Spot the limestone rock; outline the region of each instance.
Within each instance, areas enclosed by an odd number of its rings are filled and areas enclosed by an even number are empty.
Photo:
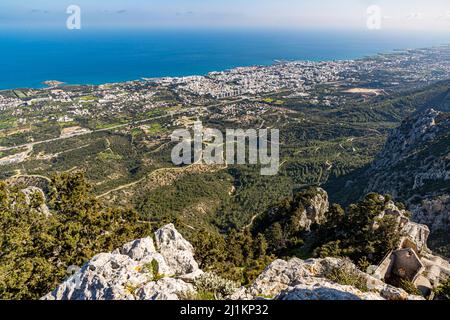
[[[422,253],[420,252],[425,252],[429,251],[427,245],[427,241],[430,234],[429,228],[425,225],[412,222],[408,221],[402,229],[402,233],[405,234],[408,239],[415,245],[417,252]]]
[[[94,257],[77,272],[51,293],[43,298],[47,300],[131,300],[135,299],[131,288],[139,286],[151,280],[149,273],[142,272],[138,263],[125,255],[103,253]]]
[[[279,294],[275,299],[278,300],[384,300],[380,295],[368,292],[364,293],[353,287],[349,286],[339,285],[323,279],[317,279],[317,282],[312,282],[308,284],[299,284],[293,287],[290,287]]]
[[[428,225],[432,231],[446,231],[450,226],[450,195],[445,194],[440,196],[432,196],[422,200],[421,204],[415,204],[411,205],[411,209],[413,216],[414,221],[424,224]]]
[[[184,296],[190,293],[195,291],[194,287],[190,284],[186,283],[180,279],[168,278],[164,278],[156,282],[150,282],[141,288],[136,292],[137,297],[141,300],[179,300]]]
[[[197,263],[194,258],[194,250],[191,244],[183,238],[175,228],[173,224],[169,224],[160,229],[155,233],[158,250],[163,256],[169,267],[173,269],[176,275],[184,275],[199,272],[199,268]]]
[[[388,300],[392,300],[396,301],[401,300],[423,300],[423,298],[421,297],[414,296],[409,294],[403,290],[392,286],[387,285],[383,285],[382,289],[380,290],[380,294],[384,299]]]
[[[155,234],[160,252],[156,250],[152,238],[145,238],[133,241],[126,244],[112,253],[102,253],[94,257],[78,271],[54,290],[43,298],[47,300],[102,300],[167,299],[174,300],[184,295],[195,291],[194,287],[187,282],[192,281],[202,273],[193,257],[193,248],[175,229],[171,224],[158,230]]]
[[[175,276],[175,271],[170,267],[168,265],[165,258],[161,254],[157,252],[152,238],[148,237],[146,238],[140,239],[130,242],[126,244],[121,248],[112,252],[129,256],[132,260],[140,262],[141,264],[145,266],[152,263],[153,260],[156,260],[158,268],[158,272],[160,275],[171,276]]]
[[[403,290],[390,286],[379,280],[357,269],[350,261],[333,258],[302,260],[295,258],[288,261],[280,260],[275,261],[247,288],[242,288],[230,297],[232,299],[238,299],[249,300],[261,297],[289,300],[301,299],[308,300],[328,299],[333,300],[382,300],[386,299],[393,300],[406,300],[412,298]],[[350,268],[353,272],[367,288],[368,292],[364,292],[354,287],[335,283],[326,278],[337,269]],[[413,298],[420,299],[418,296]]]
[[[27,205],[31,205],[33,197],[38,197],[42,200],[38,205],[36,209],[38,214],[45,216],[43,217],[47,217],[51,216],[50,210],[47,206],[46,201],[46,197],[42,189],[39,188],[34,186],[30,186],[20,191],[24,194]]]
[[[411,221],[406,210],[400,209],[397,207],[393,201],[390,201],[385,204],[385,209],[378,215],[378,219],[388,215],[395,217],[399,232],[400,232],[403,237],[402,243],[400,244],[400,248],[406,247],[413,248],[418,254],[422,252],[429,252],[427,245],[428,238],[430,234],[429,228],[425,225],[416,223]],[[375,223],[373,228],[377,228],[377,223]],[[380,197],[384,198],[383,196]]]
[[[424,276],[431,284],[434,287],[438,286],[440,283],[450,278],[450,262],[444,258],[436,256],[430,253],[424,255],[421,260],[425,267]]]
[[[156,250],[152,239],[149,237],[130,242],[126,244],[121,248],[112,253],[117,253],[129,256],[132,259],[136,261],[140,261],[147,257],[148,255],[156,252]]]
[[[309,200],[310,204],[304,208],[306,209],[302,212],[300,222],[300,228],[309,231],[313,225],[320,225],[326,222],[327,218],[326,219],[326,214],[329,208],[329,204],[328,195],[326,191],[321,188],[316,188],[317,193]]]

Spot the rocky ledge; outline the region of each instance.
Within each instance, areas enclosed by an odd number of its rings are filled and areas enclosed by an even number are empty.
[[[192,245],[180,235],[173,225],[169,224],[155,232],[154,237],[143,238],[129,243],[111,253],[101,253],[93,258],[52,292],[41,299],[47,300],[170,300],[189,299],[196,296],[198,280],[205,276],[194,259],[194,251]],[[248,288],[227,287],[227,295],[220,298],[237,300],[260,299],[303,300],[407,300],[422,299],[421,297],[409,295],[403,290],[389,285],[373,276],[359,270],[349,260],[333,258],[302,260],[295,258],[288,261],[276,260],[266,268]],[[203,283],[212,278],[214,283],[220,283],[220,277],[203,278]]]
[[[102,253],[94,257],[79,270],[53,291],[44,297],[45,300],[176,300],[188,293],[195,291],[191,281],[203,273],[194,259],[194,250],[191,244],[178,233],[174,226],[170,224],[158,230],[155,234],[154,239],[150,237],[136,240],[127,244],[111,253]]]
[[[355,265],[348,260],[332,258],[303,260],[295,258],[288,261],[276,260],[259,276],[249,288],[241,288],[229,298],[239,300],[268,299],[287,300],[419,300],[424,298],[409,295],[403,290],[389,285],[357,269]],[[344,281],[345,276],[349,282],[353,282],[353,285],[337,284],[334,280]]]

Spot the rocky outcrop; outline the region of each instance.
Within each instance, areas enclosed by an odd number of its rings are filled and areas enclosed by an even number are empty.
[[[326,191],[321,188],[316,188],[316,194],[308,200],[308,204],[305,208],[301,214],[300,223],[300,228],[304,230],[309,231],[313,225],[321,225],[327,221],[326,214],[329,208],[329,204],[328,195]]]
[[[395,282],[399,279],[407,280],[415,285],[426,295],[430,294],[433,288],[437,287],[442,281],[449,278],[450,274],[450,262],[440,257],[433,255],[427,244],[430,233],[428,226],[410,221],[407,210],[399,209],[391,200],[386,205],[386,209],[378,215],[380,218],[386,215],[390,215],[395,217],[398,225],[398,229],[402,237],[397,250],[391,251],[374,271],[373,276],[378,279],[391,283],[391,281]]]
[[[192,285],[192,284],[187,283],[180,279],[168,278],[164,278],[158,281],[149,282],[142,287],[137,290],[136,293],[135,298],[141,300],[178,300],[196,291]]]
[[[199,274],[199,268],[197,263],[194,259],[194,247],[178,233],[172,225],[168,225],[155,232],[157,248],[169,266],[177,276],[184,275],[185,278],[190,276],[194,277]]]
[[[373,163],[370,171],[375,172],[382,168],[392,167],[409,158],[412,154],[416,152],[418,147],[425,146],[430,143],[431,143],[439,136],[440,126],[437,125],[437,117],[442,113],[431,109],[423,113],[415,115],[403,122],[400,127],[393,131],[383,149]]]
[[[372,293],[364,293],[352,287],[339,285],[325,280],[308,284],[301,284],[289,288],[283,291],[277,296],[277,300],[383,300],[379,295]]]
[[[230,299],[249,300],[261,298],[288,300],[384,300],[386,299],[395,300],[420,299],[419,298],[410,296],[403,290],[390,286],[379,280],[357,269],[350,261],[334,258],[302,260],[295,258],[288,261],[278,260],[274,261],[254,282],[249,288],[242,288],[232,295]],[[339,270],[346,270],[347,275],[360,284],[361,290],[349,285],[337,283],[329,279],[337,279],[332,275]]]
[[[399,233],[402,235],[402,240],[400,246],[408,244],[408,246],[414,249],[418,253],[426,253],[430,252],[427,246],[427,241],[430,234],[429,228],[425,225],[416,223],[411,221],[409,217],[410,213],[403,209],[398,208],[393,201],[388,201],[385,205],[385,209],[376,217],[379,219],[389,215],[395,217],[396,222]],[[383,201],[385,201],[385,196],[380,196]],[[377,223],[375,223],[373,228],[378,228]]]
[[[330,258],[302,260],[295,258],[288,261],[277,260],[270,264],[249,287],[236,289],[230,282],[213,275],[205,276],[194,259],[193,246],[181,236],[171,223],[155,232],[154,236],[133,241],[110,253],[98,254],[53,291],[44,297],[45,300],[175,300],[195,297],[197,291],[209,290],[214,292],[217,297],[238,300],[269,299],[290,300],[399,300],[422,299],[418,297],[409,295],[403,290],[387,284],[382,280],[357,269],[353,263],[345,259]],[[431,282],[436,284],[444,278],[450,276],[450,269],[446,260],[439,260],[427,252],[421,259]],[[393,205],[386,214],[396,214]]]
[[[422,113],[416,114],[405,120],[398,129],[394,130],[380,154],[376,158],[370,168],[361,179],[361,183],[366,185],[362,193],[375,192],[392,195],[397,199],[406,203],[412,212],[412,220],[418,223],[428,225],[432,232],[449,230],[450,224],[450,114],[437,111],[431,109]]]
[[[418,204],[412,204],[410,208],[413,214],[413,219],[418,222],[429,226],[432,232],[439,231],[445,231],[449,229],[450,223],[450,194],[444,194],[442,195],[424,199]]]
[[[396,210],[394,203],[390,213],[397,216],[401,221],[401,231],[404,237],[400,245],[399,250],[411,248],[415,251],[407,255],[411,261],[419,258],[421,267],[417,269],[418,273],[413,279],[416,285],[429,291],[444,279],[448,278],[450,264],[447,260],[432,254],[427,245],[429,234],[449,231],[450,224],[450,114],[437,111],[431,109],[425,112],[416,114],[403,122],[399,128],[393,131],[384,148],[365,175],[367,182],[364,192],[380,192],[384,194],[389,193],[396,198],[405,202],[410,209],[412,222],[406,218],[404,210]],[[402,258],[392,259],[389,255],[380,267],[383,272],[383,278],[398,269],[404,270],[405,265],[414,265]]]
[[[19,176],[14,176],[4,181],[10,186],[22,188],[25,187],[34,187],[38,188],[44,192],[44,194],[48,195],[51,189],[51,180],[48,178],[43,176],[35,175],[17,175]]]
[[[271,208],[265,213],[259,216],[255,216],[247,227],[258,228],[258,232],[263,233],[272,228],[276,228],[278,224],[282,226],[288,224],[290,225],[290,229],[294,232],[303,231],[301,232],[309,233],[313,227],[325,224],[328,218],[329,204],[329,200],[328,193],[323,189],[319,187],[312,187],[312,186],[300,190],[294,194],[292,198],[286,199],[277,205]]]
[[[441,283],[445,281],[450,278],[450,262],[444,258],[431,254],[433,253],[429,253],[422,256],[421,260],[424,265],[425,269],[424,273],[426,276],[426,280],[430,283],[432,287],[437,287]]]
[[[194,259],[192,246],[179,234],[172,224],[158,230],[155,234],[156,247],[152,238],[144,238],[129,243],[111,253],[101,253],[93,258],[73,275],[53,291],[43,298],[49,300],[127,300],[141,299],[146,300],[164,299],[175,300],[185,295],[195,291],[193,285],[187,281],[203,274]]]

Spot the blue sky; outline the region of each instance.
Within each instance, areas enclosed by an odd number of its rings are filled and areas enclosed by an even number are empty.
[[[0,0],[0,28],[16,29],[64,28],[67,15],[65,11],[69,5],[78,5],[82,9],[82,28],[228,28],[232,27],[318,29],[366,29],[367,9],[370,5],[378,5],[381,9],[382,25],[385,30],[393,30],[446,31],[450,30],[450,1],[446,0],[69,0]]]

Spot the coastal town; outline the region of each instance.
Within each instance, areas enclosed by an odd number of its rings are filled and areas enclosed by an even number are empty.
[[[45,82],[48,87],[40,89],[20,89],[0,91],[0,163],[6,176],[18,171],[17,167],[32,159],[44,159],[35,149],[59,141],[107,132],[130,132],[135,136],[146,135],[148,144],[163,144],[175,128],[191,126],[196,119],[227,123],[231,126],[238,124],[260,127],[265,124],[289,119],[295,123],[313,121],[313,114],[298,114],[299,109],[340,110],[351,104],[370,103],[384,96],[393,96],[407,89],[423,87],[450,77],[450,46],[398,51],[355,60],[331,61],[276,61],[273,65],[242,67],[224,71],[218,71],[202,76],[144,79],[133,81],[96,85],[72,85],[54,81]]]
[[[128,112],[132,109],[141,112],[147,112],[153,109],[174,106],[157,97],[167,93],[172,98],[180,101],[183,105],[209,103],[219,100],[239,98],[251,98],[260,95],[283,92],[289,93],[288,97],[306,98],[309,103],[316,104],[320,98],[316,94],[320,86],[326,86],[330,92],[328,102],[333,103],[339,93],[378,94],[397,91],[406,86],[418,86],[447,78],[450,73],[450,46],[401,51],[354,60],[313,62],[309,61],[279,61],[269,66],[261,66],[241,67],[229,70],[212,72],[204,76],[195,76],[151,79],[144,79],[122,83],[80,86],[64,85],[60,82],[52,81],[45,83],[53,85],[46,89],[20,89],[0,92],[0,111],[4,111],[14,109],[14,117],[26,113],[23,107],[40,108],[57,111],[59,106],[70,104],[66,114],[59,119],[62,122],[67,122],[75,116],[88,116],[99,110],[108,109],[108,116]],[[95,111],[90,109],[94,101]],[[326,105],[328,99],[322,99]]]

